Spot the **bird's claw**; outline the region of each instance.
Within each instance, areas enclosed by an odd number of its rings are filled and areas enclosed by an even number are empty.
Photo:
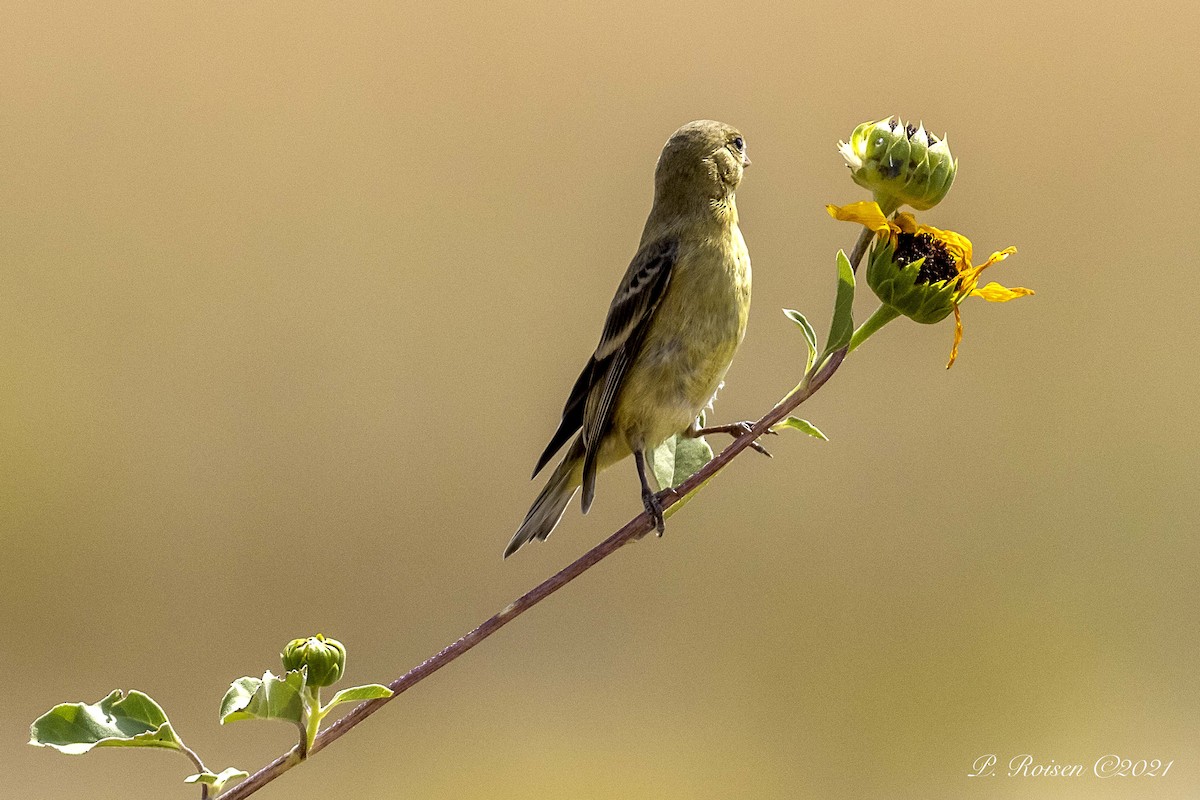
[[[657,537],[661,537],[665,531],[665,521],[664,510],[661,501],[658,496],[652,492],[644,492],[642,497],[646,513],[654,523]]]
[[[758,441],[754,441],[749,444],[749,447],[765,456],[769,458],[773,457],[771,453],[762,445]]]
[[[723,425],[699,428],[694,432],[694,436],[701,436],[712,433],[725,433],[737,438],[750,433],[754,426],[752,422],[746,421],[741,421]],[[768,457],[774,457],[757,439],[749,443],[749,447]],[[768,428],[763,435],[778,435],[777,431]]]

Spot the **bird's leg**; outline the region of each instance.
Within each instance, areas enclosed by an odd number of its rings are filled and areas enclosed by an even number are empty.
[[[695,438],[714,433],[725,433],[736,438],[751,432],[754,423],[747,421],[741,421],[724,425],[700,427],[694,420],[692,425],[685,431],[685,435]],[[756,440],[748,444],[752,449],[768,457],[772,457],[770,452],[760,443]],[[777,435],[776,431],[768,429],[764,434]]]
[[[661,537],[665,531],[664,512],[661,502],[655,492],[650,485],[646,469],[645,455],[641,449],[634,449],[634,456],[642,491],[642,498],[645,510],[655,524],[657,535]]]

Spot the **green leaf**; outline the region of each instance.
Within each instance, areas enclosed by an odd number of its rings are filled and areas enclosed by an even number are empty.
[[[678,436],[674,456],[674,474],[671,486],[678,486],[697,472],[712,459],[714,454],[712,448],[703,437],[694,437]]]
[[[855,288],[854,272],[844,251],[839,250],[837,256],[838,284],[833,317],[830,332],[823,356],[831,354],[849,344],[854,331],[853,314],[853,303]]]
[[[339,703],[364,701],[391,697],[394,692],[385,686],[377,684],[360,686],[343,689],[334,694],[325,708],[330,708]]]
[[[692,437],[680,433],[664,442],[649,455],[649,464],[661,489],[677,487],[698,471],[713,458],[713,451],[703,437]],[[691,500],[707,482],[706,481],[665,511],[665,517],[669,518]]]
[[[811,367],[818,353],[818,345],[815,331],[807,319],[801,312],[791,309],[783,309],[784,315],[802,329],[808,348],[808,357],[805,370],[807,372]]]
[[[184,782],[190,784],[203,784],[213,787],[210,796],[219,795],[224,789],[226,784],[231,781],[241,781],[249,776],[248,772],[234,768],[227,768],[218,774],[203,772],[191,775],[185,778]]]
[[[660,490],[670,487],[674,478],[675,451],[678,436],[673,436],[662,443],[649,454],[649,465],[656,480],[657,485]]]
[[[703,437],[691,437],[684,434],[678,434],[665,441],[650,453],[649,462],[660,489],[672,488],[679,485],[705,465],[713,456],[713,451]]]
[[[246,719],[277,719],[304,726],[304,705],[301,694],[304,688],[304,671],[289,671],[282,680],[269,671],[261,678],[243,677],[234,681],[221,702],[220,713],[220,724]]]
[[[52,747],[66,754],[83,754],[95,747],[152,747],[180,750],[180,741],[162,709],[154,700],[144,693],[132,690],[123,696],[121,690],[115,690],[96,704],[70,703],[58,705],[34,721],[30,730],[30,744]]]
[[[806,420],[791,416],[774,426],[775,430],[787,428],[795,429],[815,438],[828,442],[828,437],[814,425]]]

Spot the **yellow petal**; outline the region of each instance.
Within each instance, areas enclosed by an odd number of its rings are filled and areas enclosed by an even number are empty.
[[[992,265],[1004,260],[1010,255],[1015,254],[1017,249],[1011,246],[1001,251],[992,253],[988,260],[977,268],[981,271]]]
[[[894,227],[901,232],[912,234],[918,233],[922,227],[917,223],[914,215],[907,212],[900,212],[895,215]]]
[[[988,260],[982,264],[972,267],[968,261],[966,265],[960,265],[961,288],[960,302],[968,296],[975,293],[978,279],[981,273],[989,267],[1004,260],[1009,256],[1017,252],[1015,247],[1009,247],[1004,250],[992,253]],[[1032,294],[1032,290],[1022,289],[1022,293]],[[994,300],[1001,301],[1013,298],[1008,296],[1002,300]],[[968,249],[971,244],[967,242]]]
[[[844,206],[828,205],[826,207],[829,214],[840,221],[856,222],[875,232],[887,232],[891,231],[891,226],[878,205],[872,201],[861,201]]]
[[[948,249],[958,262],[961,270],[970,265],[973,253],[972,244],[968,238],[953,231],[932,229],[936,231],[935,236],[945,243]]]
[[[985,287],[974,289],[970,294],[974,296],[978,296],[990,302],[1006,302],[1020,297],[1034,294],[1033,290],[1022,287],[1007,288],[996,282],[990,282]]]
[[[955,361],[958,353],[958,349],[963,337],[963,329],[959,307],[956,304],[954,308],[955,324],[955,331],[954,340],[951,353],[946,368],[949,369]]]

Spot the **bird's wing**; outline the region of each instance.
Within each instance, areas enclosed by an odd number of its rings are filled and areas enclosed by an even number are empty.
[[[586,509],[594,492],[595,451],[611,421],[612,408],[623,378],[640,345],[645,328],[664,294],[678,255],[678,242],[673,239],[658,239],[647,243],[635,254],[614,296],[597,349],[580,374],[565,404],[559,427],[539,459],[534,471],[535,476],[570,437],[582,428],[586,448],[584,501]],[[586,479],[590,463],[591,481]]]
[[[584,405],[592,384],[593,360],[589,359],[576,381],[564,406],[560,423],[557,430],[537,461],[532,477],[536,477],[553,456],[582,426]]]
[[[586,452],[584,464],[581,507],[586,513],[593,499],[597,466],[596,461],[601,444],[611,425],[614,406],[629,367],[639,352],[645,332],[666,292],[678,258],[679,244],[674,238],[649,242],[636,254],[619,287],[611,305],[600,343],[592,359],[591,387],[583,407],[582,434]]]

